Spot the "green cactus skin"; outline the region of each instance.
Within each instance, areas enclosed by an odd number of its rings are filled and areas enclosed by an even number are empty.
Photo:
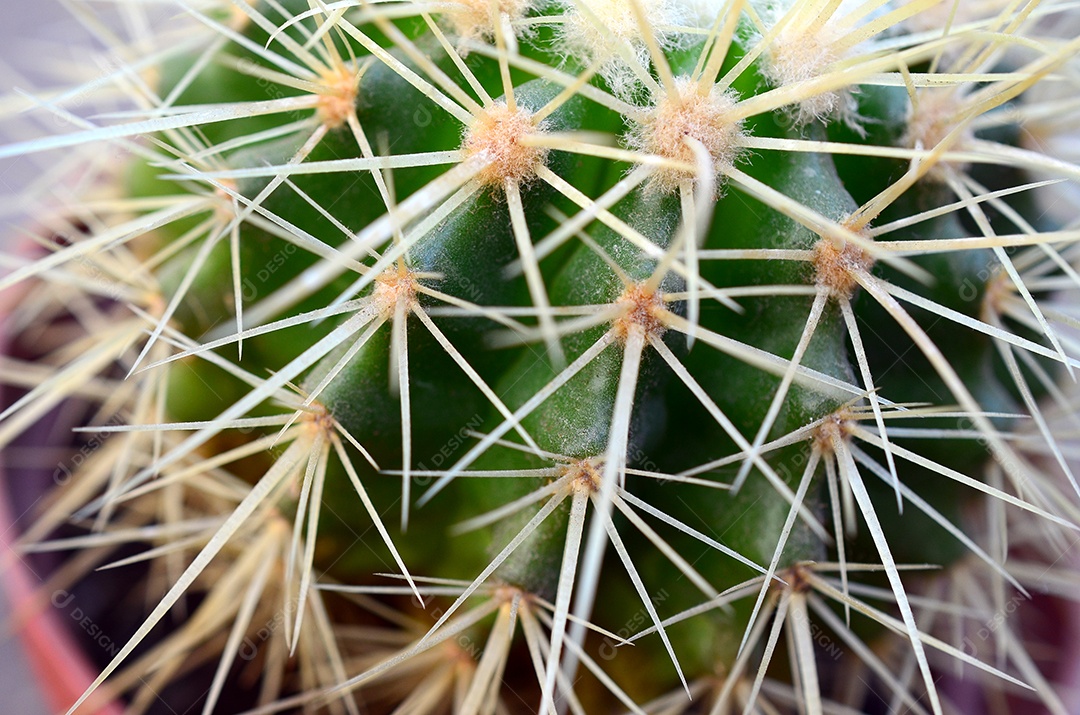
[[[205,659],[214,675],[202,707],[338,713],[877,712],[881,701],[919,712],[977,711],[998,699],[1061,714],[1068,706],[1020,645],[1019,628],[977,608],[1076,577],[1062,551],[1080,519],[1072,472],[1071,373],[1079,364],[1068,302],[1078,286],[1074,228],[1046,218],[1041,178],[1076,184],[1080,166],[1028,148],[1026,137],[1055,112],[1076,118],[1076,107],[1025,98],[1040,81],[1076,87],[1078,43],[1038,22],[1075,22],[1076,9],[1048,0],[1035,12],[1000,3],[673,2],[312,3],[238,0],[210,11],[182,6],[199,21],[194,43],[163,53],[141,111],[115,125],[0,147],[0,158],[116,141],[134,155],[112,178],[106,203],[62,206],[57,222],[91,219],[83,232],[0,280],[1,289],[24,281],[48,299],[29,301],[19,324],[78,325],[86,358],[41,353],[48,371],[14,383],[34,391],[0,415],[0,445],[54,406],[88,395],[117,448],[91,461],[26,537],[26,551],[92,545],[97,535],[50,541],[52,529],[71,518],[169,562],[150,614],[69,712],[83,712],[100,683],[117,681],[141,713],[153,688]],[[133,651],[188,594],[200,597],[163,643],[170,665],[150,665]],[[980,681],[981,701],[959,707],[940,677],[956,662]],[[115,313],[124,332],[111,343],[94,327]],[[940,614],[970,609],[975,625]],[[259,667],[258,685],[236,658]]]

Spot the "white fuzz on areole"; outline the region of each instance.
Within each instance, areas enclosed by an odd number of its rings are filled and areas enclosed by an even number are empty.
[[[464,40],[481,39],[494,39],[496,32],[495,23],[507,21],[513,23],[523,18],[537,4],[531,0],[454,0],[451,8],[442,11],[442,16],[448,20],[455,34]]]
[[[682,0],[575,0],[566,4],[566,11],[558,28],[561,48],[566,55],[583,58],[599,67],[599,73],[606,81],[616,96],[626,97],[639,88],[650,66],[648,44],[653,42],[662,47],[670,48],[675,39],[672,28],[685,25],[693,14]]]
[[[683,180],[694,178],[698,163],[693,141],[703,147],[711,162],[715,177],[720,177],[733,166],[741,151],[741,141],[744,136],[740,121],[732,117],[737,96],[714,87],[703,93],[697,83],[685,78],[677,78],[675,82],[676,92],[672,94],[663,94],[640,122],[635,125],[627,137],[630,146],[640,151],[667,159],[678,166],[660,165],[649,179],[650,184],[665,192],[676,191]]]
[[[535,178],[537,167],[543,165],[547,155],[547,148],[528,143],[527,139],[543,132],[536,124],[531,111],[523,107],[511,108],[504,102],[497,102],[481,110],[466,131],[462,147],[466,157],[474,159],[482,167],[476,177],[485,184],[502,185],[506,182],[525,183]]]
[[[857,65],[861,57],[874,57],[876,38],[912,15],[916,15],[937,0],[914,0],[894,6],[886,2],[865,2],[854,0],[795,2],[791,0],[759,3],[761,16],[755,23],[744,25],[744,32],[755,43],[763,44],[763,60],[760,70],[765,79],[776,87],[798,87]],[[861,135],[863,131],[857,100],[859,80],[838,83],[837,87],[821,88],[807,87],[806,91],[783,110],[797,125],[805,125],[815,121],[841,121]]]
[[[815,79],[844,57],[844,53],[834,46],[841,36],[827,23],[821,27],[809,30],[789,22],[769,46],[766,62],[763,66],[767,79],[775,86],[783,87]],[[805,124],[818,119],[826,119],[845,109],[850,109],[852,102],[849,88],[816,93],[803,99],[789,110],[798,124]]]
[[[54,477],[69,481],[28,534],[24,552],[85,548],[66,570],[150,564],[152,599],[137,629],[72,710],[91,712],[107,677],[140,708],[208,663],[214,672],[203,714],[221,711],[252,672],[264,678],[255,712],[512,714],[517,712],[798,712],[809,715],[876,708],[879,689],[895,708],[943,715],[956,694],[938,678],[954,662],[977,671],[984,702],[1027,696],[1061,715],[1071,708],[1033,658],[1017,619],[971,650],[939,628],[942,614],[963,618],[969,633],[1033,591],[1072,592],[1077,568],[1061,561],[1080,523],[1075,470],[1078,258],[1074,192],[1080,179],[1077,34],[1057,17],[1073,0],[512,0],[179,3],[201,33],[155,35],[143,3],[106,4],[122,16],[103,75],[32,101],[62,132],[0,147],[0,157],[46,157],[37,192],[58,194],[64,208],[35,239],[42,257],[0,254],[0,291],[34,283],[14,310],[11,332],[32,355],[0,359],[0,380],[24,391],[0,412],[0,447],[21,459],[24,434],[43,418],[91,409],[65,454],[87,443]],[[863,102],[867,127],[897,128],[904,91],[913,101],[903,137],[834,130]],[[912,572],[939,556],[958,604]],[[963,285],[937,266],[956,257],[977,262]],[[746,608],[674,629],[674,624],[749,597]],[[483,231],[507,250],[493,259],[465,242]],[[942,239],[929,222],[956,212],[961,233]],[[100,89],[128,103],[112,114],[96,109]],[[943,503],[922,485],[935,480],[963,494]],[[48,538],[68,522],[95,528],[74,538]],[[542,81],[551,100],[537,109],[522,106]],[[0,120],[31,105],[0,100]],[[1043,225],[1048,201],[1063,209],[1055,226]],[[95,4],[71,0],[92,24]],[[133,546],[111,561],[96,549]],[[136,158],[117,170],[116,148]]]
[[[848,55],[848,49],[838,46],[845,34],[836,27],[837,8],[833,7],[831,15],[819,18],[810,7],[795,1],[759,3],[764,25],[749,34],[765,46],[760,70],[767,81],[775,87],[786,87],[810,81],[819,77]],[[801,125],[834,117],[841,111],[852,111],[854,104],[848,87],[842,89],[811,93],[783,110],[797,123]]]

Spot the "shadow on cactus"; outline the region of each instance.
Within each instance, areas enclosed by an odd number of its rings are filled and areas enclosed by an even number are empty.
[[[994,706],[1068,713],[1077,687],[1053,667],[1053,651],[1076,654],[1068,635],[1038,648],[1018,617],[1035,591],[1075,599],[1079,487],[1076,480],[1077,230],[1053,205],[1080,177],[1080,165],[1033,148],[1044,133],[1077,130],[1078,40],[1067,38],[1077,11],[1065,2],[653,2],[259,2],[190,6],[154,41],[147,7],[123,5],[106,70],[28,104],[65,125],[62,132],[0,147],[0,157],[58,162],[79,189],[24,197],[35,212],[36,253],[9,252],[0,288],[23,296],[7,321],[15,349],[1,373],[14,390],[0,418],[0,444],[25,444],[27,428],[56,411],[81,414],[64,481],[18,544],[22,551],[72,554],[52,583],[97,583],[96,567],[146,584],[147,604],[69,713],[121,696],[131,714],[191,706],[204,712],[475,713],[981,712]],[[100,116],[79,112],[94,97],[125,105]],[[168,704],[170,683],[196,694]]]

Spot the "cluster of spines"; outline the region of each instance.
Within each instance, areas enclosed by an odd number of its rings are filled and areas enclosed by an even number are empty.
[[[191,588],[205,588],[216,606],[241,592],[230,578],[211,587],[212,568],[227,557],[252,581],[229,607],[203,608],[180,632],[178,651],[213,640],[211,623],[233,623],[213,685],[218,693],[247,632],[268,602],[281,602],[286,625],[267,659],[306,662],[299,701],[355,710],[348,691],[389,677],[497,613],[483,656],[463,673],[459,710],[494,711],[517,623],[527,641],[542,707],[584,708],[570,683],[579,662],[631,711],[640,707],[583,647],[609,543],[676,668],[680,657],[641,577],[644,566],[692,584],[713,609],[737,594],[753,605],[714,705],[752,703],[766,687],[767,656],[751,678],[746,665],[772,616],[764,653],[771,655],[786,624],[795,694],[814,713],[822,708],[807,616],[811,609],[858,653],[858,638],[820,601],[823,594],[905,636],[933,712],[941,708],[925,643],[1018,686],[1018,680],[922,633],[879,513],[886,508],[862,480],[874,473],[909,513],[914,505],[989,567],[998,589],[1023,580],[897,475],[900,461],[1033,515],[1058,542],[1076,520],[1075,497],[1041,472],[1046,454],[1072,479],[1061,430],[1041,411],[1040,394],[1068,404],[1050,364],[1075,365],[1066,314],[1041,300],[1049,287],[1069,289],[1071,227],[1050,231],[1006,198],[1042,188],[1040,182],[991,188],[971,167],[1000,164],[1074,180],[1076,166],[979,136],[998,121],[992,111],[1070,64],[1078,43],[1018,34],[1036,16],[1033,8],[1003,8],[956,31],[873,38],[933,7],[929,0],[874,12],[876,4],[731,2],[695,31],[675,5],[632,1],[536,13],[510,2],[447,9],[448,26],[409,4],[317,6],[291,20],[277,8],[237,6],[234,16],[195,15],[215,32],[180,70],[167,97],[143,96],[134,117],[102,129],[52,108],[82,130],[0,149],[7,156],[114,139],[139,156],[157,177],[131,180],[139,198],[109,198],[72,214],[87,223],[42,259],[16,267],[1,285],[70,283],[63,304],[93,337],[44,376],[30,372],[31,391],[4,413],[5,440],[69,397],[96,399],[131,425],[87,428],[99,434],[120,433],[29,537],[34,542],[73,513],[117,543],[186,534],[146,553],[171,561],[165,595],[105,673],[112,672]],[[482,485],[458,491],[492,511],[462,510],[462,531],[494,525],[494,555],[474,581],[414,578],[371,492],[385,470],[400,473],[404,530],[414,478],[438,478],[423,504],[457,480]],[[327,479],[338,463],[407,585],[316,585],[315,553]],[[347,663],[327,618],[322,592],[454,597],[429,630],[380,661]],[[414,440],[437,407],[415,397],[416,330],[452,378],[475,387],[494,417],[447,470],[413,468]],[[659,378],[678,386],[731,448],[663,474],[642,459]],[[658,490],[675,484],[768,498],[771,528],[745,538],[742,555],[665,509]],[[853,304],[877,303],[891,330],[920,355],[937,397],[929,407],[892,395],[870,368],[881,339],[868,346]],[[988,404],[975,366],[928,334],[926,313],[986,337],[1016,395],[1006,409]],[[644,514],[760,573],[725,594],[640,516]],[[843,548],[861,520],[899,620],[860,601]],[[517,286],[495,299],[490,284],[514,285],[481,257],[455,276],[439,251],[496,251],[475,238],[493,232],[516,251]],[[960,308],[920,287],[944,274],[956,286],[970,256],[1001,269],[977,285],[978,311]],[[245,79],[249,98],[175,104],[210,66]],[[488,345],[536,344],[504,385],[474,364]],[[860,116],[860,97],[899,80],[910,94],[910,116]],[[556,162],[628,163],[627,174],[599,180],[600,196],[561,177]],[[584,58],[575,76],[529,45],[547,23]],[[633,127],[613,147],[574,123],[584,104]],[[325,178],[361,171],[377,197],[343,193],[351,205],[335,211]],[[746,196],[772,218],[716,247],[705,244],[710,226],[753,227]],[[962,467],[921,444],[966,439],[983,443]],[[451,691],[443,673],[404,701],[423,712]],[[1009,73],[989,74],[1013,38],[1037,52]],[[908,706],[917,709],[910,687],[867,653],[865,663]],[[669,563],[631,558],[623,518]],[[373,427],[400,431],[398,447],[381,453],[355,434]],[[395,126],[413,108],[400,97],[421,97],[436,129]],[[465,315],[505,328],[491,340],[449,327]],[[717,312],[742,310],[762,323],[712,330]],[[838,563],[792,566],[791,538],[801,558],[818,558],[831,540]],[[873,157],[878,175],[857,162],[835,174],[829,154]],[[226,119],[287,116],[235,135]],[[1018,438],[1005,413],[1019,410],[1036,426]],[[393,22],[423,19],[426,46]],[[487,88],[467,58],[494,58]],[[116,510],[140,515],[152,525],[125,531]],[[222,404],[184,406],[183,388]],[[309,326],[304,346],[272,338]],[[1031,682],[1030,659],[1020,651],[1012,663]],[[859,144],[841,137],[851,131],[890,142]],[[259,301],[244,294],[254,259]],[[130,374],[112,394],[116,361]],[[98,334],[113,311],[131,316]],[[255,352],[273,372],[247,370]],[[282,688],[270,678],[262,696],[273,700]],[[1056,695],[1039,687],[1044,703],[1060,709]],[[704,691],[680,672],[686,694]],[[754,344],[763,324],[776,340]],[[915,226],[926,236],[888,238]],[[731,483],[705,476],[731,468]],[[338,159],[343,141],[358,158]],[[963,260],[916,261],[943,253]],[[859,442],[883,452],[881,464]]]

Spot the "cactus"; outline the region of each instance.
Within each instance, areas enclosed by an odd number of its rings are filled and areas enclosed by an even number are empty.
[[[178,707],[210,712],[595,713],[979,711],[995,703],[1067,713],[1065,697],[1010,615],[1036,590],[1067,596],[1077,576],[1066,553],[1080,522],[1075,456],[1077,223],[1066,207],[1080,170],[1061,150],[1078,124],[1076,10],[1067,2],[759,0],[320,2],[236,0],[176,7],[156,38],[144,5],[119,5],[132,39],[108,33],[111,60],[73,88],[18,101],[63,124],[61,132],[0,146],[0,158],[42,159],[61,190],[35,206],[35,254],[9,252],[0,290],[23,291],[7,325],[15,343],[2,377],[19,390],[0,415],[0,445],[20,444],[27,427],[53,413],[80,420],[60,488],[21,539],[22,550],[74,552],[58,579],[94,585],[98,565],[145,582],[148,603],[69,714],[123,694],[129,713],[151,712],[162,688],[183,683]],[[979,685],[975,700],[958,701],[957,675]]]

